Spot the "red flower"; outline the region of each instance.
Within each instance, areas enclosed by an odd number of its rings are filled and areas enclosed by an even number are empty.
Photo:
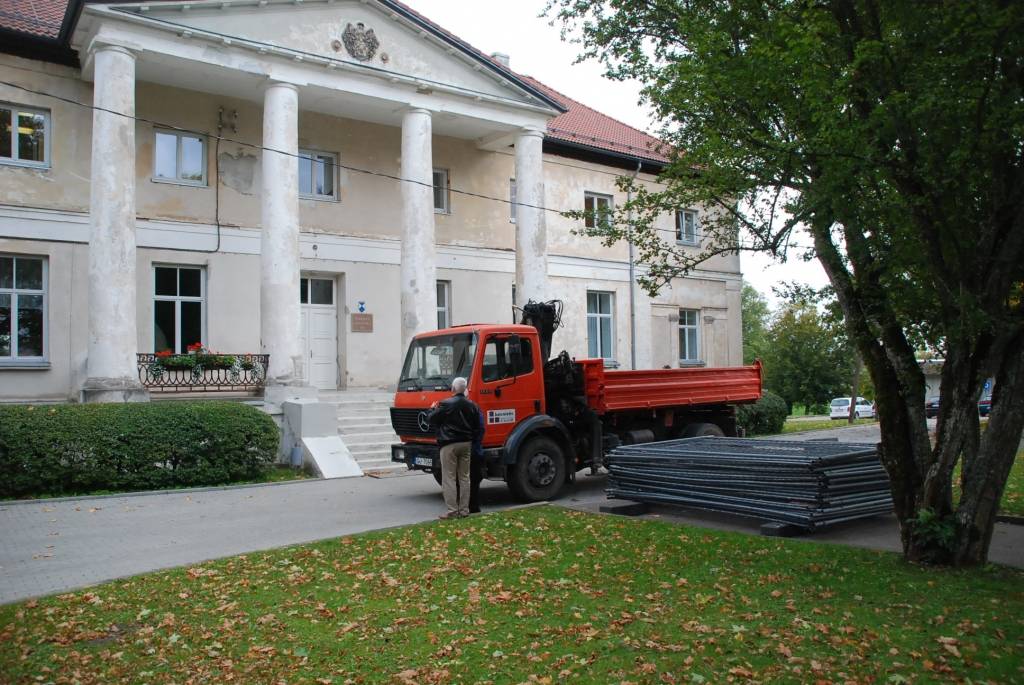
[[[155,353],[156,357],[162,358],[171,356],[174,352],[170,349],[165,349]]]
[[[197,342],[187,346],[187,351],[190,353],[197,352],[201,351],[203,346],[201,342]]]

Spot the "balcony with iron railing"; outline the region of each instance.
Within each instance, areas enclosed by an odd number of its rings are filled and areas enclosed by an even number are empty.
[[[152,393],[187,393],[218,392],[231,393],[246,392],[258,395],[264,388],[269,355],[261,354],[245,354],[215,353],[199,347],[185,354],[173,354],[169,352],[159,352],[154,354],[142,353],[137,354],[138,380]]]

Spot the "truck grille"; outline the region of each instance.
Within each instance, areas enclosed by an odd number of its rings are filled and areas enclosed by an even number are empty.
[[[426,425],[425,418],[429,410],[398,408],[390,408],[392,426],[396,434],[400,436],[423,436],[436,437],[436,429],[429,427],[425,430],[421,426],[421,414],[423,415],[422,424]]]

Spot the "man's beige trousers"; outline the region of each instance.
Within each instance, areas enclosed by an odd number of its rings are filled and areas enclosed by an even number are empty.
[[[469,515],[470,473],[471,442],[460,442],[443,446],[440,451],[442,471],[442,484],[444,500],[449,514]]]

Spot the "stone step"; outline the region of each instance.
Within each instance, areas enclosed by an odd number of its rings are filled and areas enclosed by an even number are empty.
[[[389,446],[394,443],[399,441],[398,436],[392,432],[379,432],[377,433],[355,434],[344,435],[343,440],[350,449],[367,445],[379,445],[384,444]]]
[[[343,435],[354,435],[378,432],[389,432],[393,430],[390,421],[382,421],[375,423],[343,423],[339,422],[339,433]]]
[[[391,446],[399,441],[397,439],[393,441],[380,441],[371,443],[351,444],[345,441],[346,446],[355,458],[361,455],[367,455],[376,453],[381,454],[387,454],[390,458]]]

